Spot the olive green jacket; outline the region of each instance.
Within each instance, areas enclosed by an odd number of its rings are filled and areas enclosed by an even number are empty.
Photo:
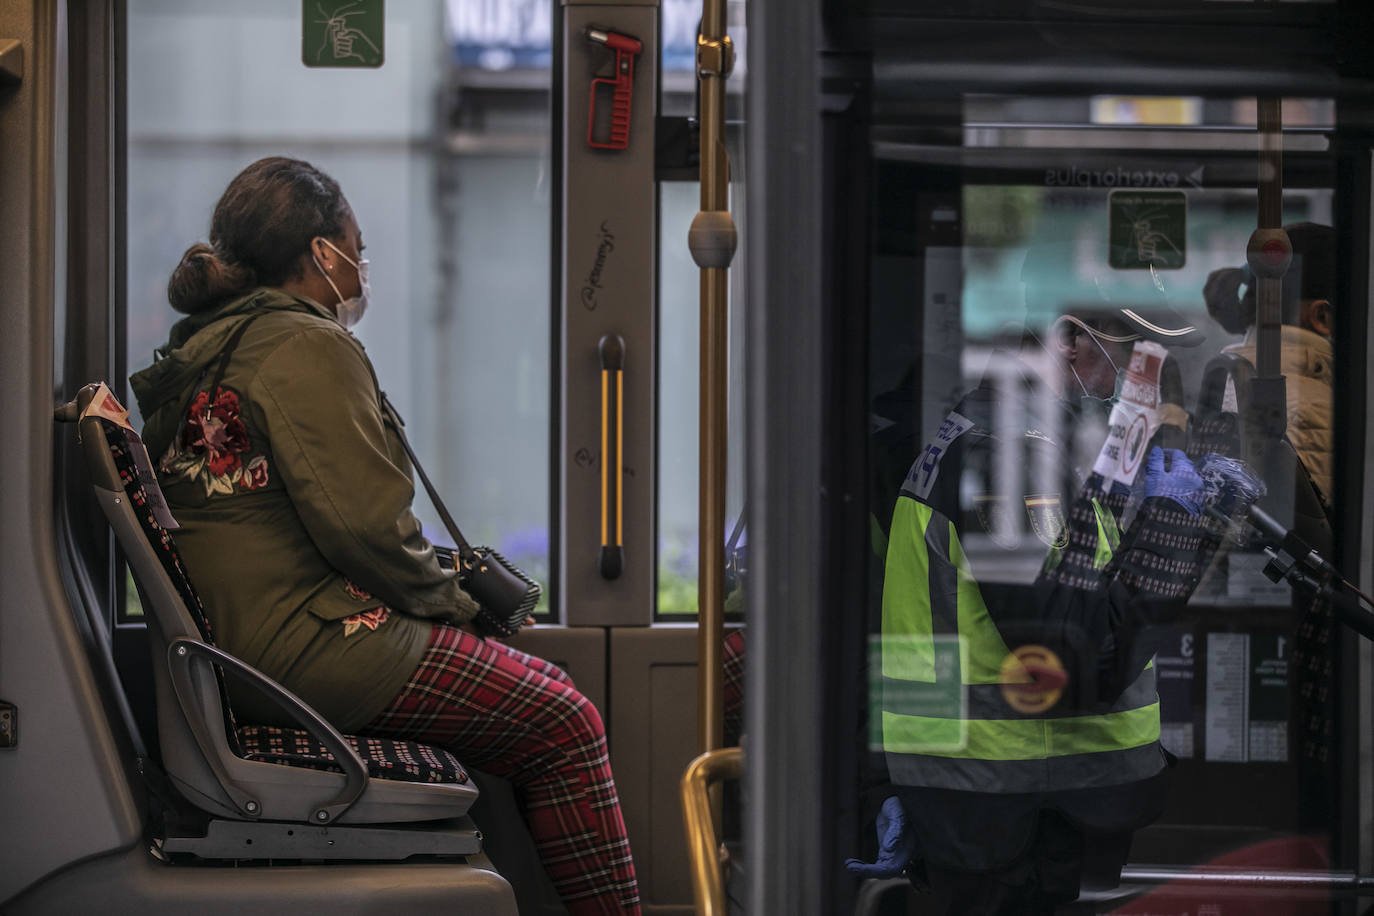
[[[277,289],[263,288],[177,323],[154,365],[130,377],[145,423],[143,435],[179,529],[173,535],[190,577],[207,609],[216,644],[283,683],[341,729],[357,729],[387,709],[415,670],[436,620],[457,624],[470,620],[478,608],[450,571],[442,570],[411,509],[414,492],[411,468],[397,434],[383,419],[378,381],[361,344],[320,305]],[[233,700],[244,721],[285,722],[251,691],[240,690]],[[248,317],[256,316],[233,351],[218,391],[208,392],[233,333]]]

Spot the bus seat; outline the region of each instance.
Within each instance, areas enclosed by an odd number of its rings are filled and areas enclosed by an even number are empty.
[[[242,844],[244,822],[279,821],[325,826],[434,822],[434,833],[448,830],[456,843],[437,843],[432,835],[419,842],[416,852],[474,854],[481,849],[476,830],[452,831],[450,822],[465,815],[479,793],[457,758],[443,750],[414,742],[342,735],[315,711],[275,681],[215,646],[202,604],[184,570],[170,533],[158,523],[151,508],[161,497],[155,479],[140,478],[133,451],[144,447],[125,427],[107,417],[125,414],[105,386],[87,385],[73,402],[58,411],[59,419],[78,421],[78,435],[97,499],[127,559],[143,599],[154,660],[154,675],[160,750],[165,771],[184,799],[202,811],[241,824],[228,830]],[[224,684],[225,673],[270,698],[300,729],[272,728],[236,722]],[[356,848],[372,858],[391,858],[376,844],[393,845],[398,831],[387,828]],[[330,840],[325,845],[347,858],[346,846]],[[97,393],[104,401],[99,413],[88,410]],[[335,840],[349,831],[334,829]]]
[[[1198,399],[1192,420],[1192,434],[1187,452],[1194,460],[1210,452],[1235,457],[1240,456],[1244,437],[1243,419],[1249,408],[1250,381],[1255,371],[1249,362],[1237,354],[1221,353],[1208,362],[1203,372]]]

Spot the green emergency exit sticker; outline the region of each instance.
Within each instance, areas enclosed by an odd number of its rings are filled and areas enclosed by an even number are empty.
[[[374,68],[382,66],[384,59],[384,0],[302,0],[303,63],[310,67],[351,68]]]
[[[1109,265],[1117,269],[1180,269],[1186,264],[1187,197],[1184,191],[1142,191],[1120,189],[1109,194]]]
[[[929,719],[919,742],[920,752],[962,750],[967,744],[968,720],[968,694],[960,672],[968,667],[968,644],[956,634],[936,634],[932,637],[894,636],[870,636],[869,655],[869,739],[871,751],[894,750],[893,742],[884,740],[884,714]],[[934,680],[904,680],[899,677],[885,677],[885,660],[894,672],[912,665],[923,668],[925,678],[934,675]],[[907,751],[916,747],[908,742]]]

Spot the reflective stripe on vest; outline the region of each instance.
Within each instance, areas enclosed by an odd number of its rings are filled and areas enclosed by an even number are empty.
[[[894,784],[987,793],[1027,793],[1099,788],[1137,782],[1158,774],[1166,765],[1159,743],[1153,741],[1131,748],[1041,759],[984,761],[973,759],[950,760],[928,755],[888,753],[886,757],[890,779]]]
[[[1102,570],[1111,559],[1120,544],[1121,537],[1115,517],[1094,498],[1092,504],[1096,517],[1098,532],[1098,539],[1095,551],[1094,562],[1094,570]]]
[[[932,525],[933,510],[927,505],[902,496],[894,510],[884,584],[882,632],[886,635],[915,636],[915,641],[902,641],[900,646],[885,639],[882,666],[883,676],[912,681],[935,682],[935,634],[961,638],[968,659],[959,665],[962,683],[997,684],[1001,681],[1001,662],[1009,652],[990,618],[951,523],[942,517]]]
[[[1002,662],[1009,652],[985,605],[952,523],[925,504],[903,496],[895,508],[887,559],[882,609],[881,670],[881,738],[893,780],[901,784],[999,792],[1043,791],[1128,782],[1152,776],[1161,769],[1159,712],[1153,665],[1147,666],[1108,712],[1100,714],[1023,716],[1012,711],[1001,695]],[[1098,508],[1099,552],[1106,548],[1108,560],[1120,537],[1109,511]]]

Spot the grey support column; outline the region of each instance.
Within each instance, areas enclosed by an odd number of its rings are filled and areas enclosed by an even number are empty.
[[[562,343],[560,481],[562,523],[560,565],[565,624],[603,626],[649,624],[655,598],[656,480],[656,247],[657,196],[654,178],[654,132],[659,49],[659,3],[563,0],[562,163]]]

